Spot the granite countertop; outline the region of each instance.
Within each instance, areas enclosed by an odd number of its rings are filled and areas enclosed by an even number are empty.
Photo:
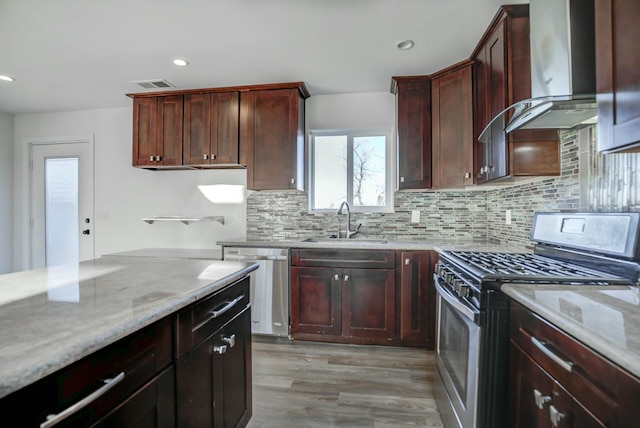
[[[519,245],[502,244],[491,241],[456,240],[438,239],[429,240],[398,237],[391,238],[379,237],[364,237],[360,236],[352,239],[319,238],[316,242],[306,240],[310,238],[304,238],[284,240],[254,240],[241,238],[216,242],[216,245],[238,247],[277,248],[325,248],[399,250],[434,250],[439,252],[447,250],[472,251],[495,252],[528,253],[532,252],[532,248]]]
[[[50,374],[234,282],[257,268],[257,264],[237,262],[135,257],[106,257],[100,259],[36,270],[0,275],[0,398],[5,396]]]
[[[146,248],[109,254],[102,256],[105,257],[117,256],[136,257],[145,257],[168,258],[191,259],[214,260],[222,260],[222,251],[219,249],[197,249],[175,248]]]
[[[580,286],[516,284],[506,284],[502,286],[502,291],[549,322],[614,363],[640,378],[640,288],[633,286]]]

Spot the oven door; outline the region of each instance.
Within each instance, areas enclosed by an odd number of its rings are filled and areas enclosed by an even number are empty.
[[[436,380],[436,397],[441,414],[446,427],[476,428],[477,424],[478,367],[480,347],[479,343],[481,331],[478,323],[480,313],[476,308],[472,308],[448,290],[447,286],[442,284],[437,276],[434,276],[437,296]]]

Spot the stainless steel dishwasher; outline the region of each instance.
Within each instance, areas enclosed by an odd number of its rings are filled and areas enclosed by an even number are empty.
[[[226,245],[223,249],[223,260],[255,262],[259,263],[259,268],[250,274],[251,282],[250,294],[252,325],[252,333],[257,334],[289,337],[289,250],[279,248],[231,247]]]

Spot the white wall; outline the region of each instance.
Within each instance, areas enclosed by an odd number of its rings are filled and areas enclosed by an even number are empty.
[[[132,108],[113,108],[59,113],[15,115],[14,158],[14,270],[30,269],[28,140],[33,139],[82,136],[93,135],[95,143],[95,208],[94,223],[95,257],[114,252],[153,247],[192,248],[216,248],[215,240],[246,236],[246,204],[232,205],[214,205],[204,198],[195,185],[217,183],[246,184],[246,170],[170,171],[148,171],[132,167]],[[174,215],[197,216],[225,215],[225,226],[215,222],[193,223],[187,226],[181,223],[161,223],[147,224],[140,219],[158,215]]]
[[[391,135],[395,135],[395,96],[389,92],[337,94],[312,96],[306,100],[306,130],[369,128],[376,128],[387,127],[394,130]]]
[[[0,112],[0,274],[13,272],[13,174],[13,150],[14,128],[14,116],[10,114]]]

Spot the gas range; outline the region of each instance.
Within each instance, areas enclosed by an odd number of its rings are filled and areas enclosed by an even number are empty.
[[[535,213],[530,240],[537,242],[532,253],[475,252],[471,251],[441,251],[434,273],[434,285],[437,297],[436,310],[437,328],[436,337],[436,399],[446,427],[467,428],[506,428],[504,416],[507,400],[506,396],[509,329],[509,298],[500,291],[501,284],[513,282],[535,284],[589,285],[637,285],[640,274],[640,213]]]

